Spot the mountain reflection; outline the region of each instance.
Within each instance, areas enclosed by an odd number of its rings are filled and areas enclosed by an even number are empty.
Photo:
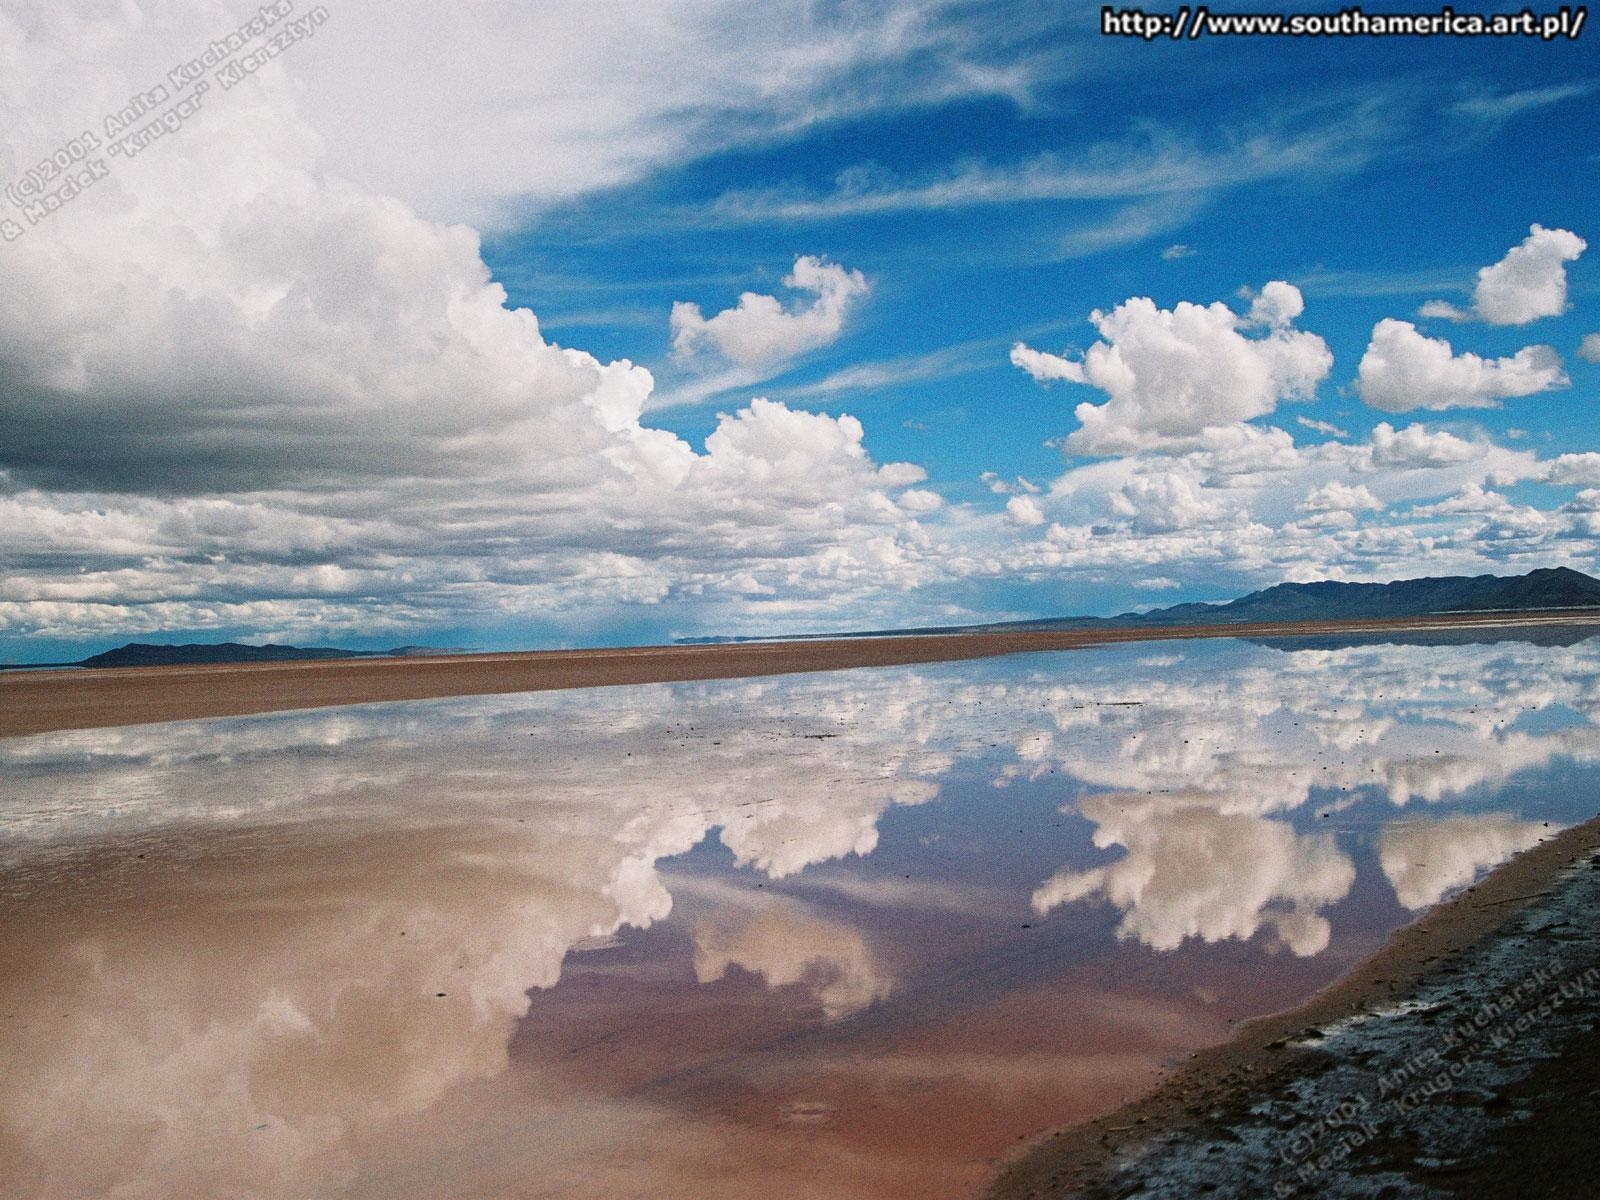
[[[690,908],[678,970],[694,988],[760,987],[793,1023],[829,1030],[917,997],[913,981],[949,946],[984,946],[1038,912],[1054,923],[1089,902],[1118,909],[1117,936],[1159,951],[1235,939],[1316,957],[1334,936],[1330,911],[1353,892],[1358,854],[1341,834],[1343,816],[1376,807],[1375,860],[1400,906],[1424,908],[1538,838],[1548,827],[1498,797],[1508,781],[1600,755],[1600,647],[1506,643],[1276,651],[1234,643],[1156,652],[1100,651],[914,669],[422,703],[48,735],[0,744],[0,1054],[0,1174],[20,1196],[292,1195],[343,1186],[417,1119],[499,1080],[533,992],[555,988],[574,963]],[[518,1074],[518,1120],[559,1124],[581,1108],[608,1128],[655,1128],[664,1103],[574,1082],[569,1068],[540,1060]],[[969,847],[1003,826],[1037,842],[1046,831],[1007,791],[1042,790],[1070,821],[1061,853],[1042,862]],[[894,811],[922,830],[885,870],[873,856]],[[886,934],[871,915],[897,905],[913,914],[927,942]],[[713,871],[751,887],[704,881],[668,886]],[[809,900],[778,885],[817,877]]]

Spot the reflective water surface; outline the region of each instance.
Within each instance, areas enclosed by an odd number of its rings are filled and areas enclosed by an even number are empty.
[[[929,667],[412,703],[49,735],[0,742],[0,1191],[26,1197],[308,1196],[935,1197],[967,1194],[1022,1136],[1115,1107],[1192,1049],[1228,1038],[1231,1021],[1294,1004],[1378,946],[1395,926],[1552,830],[1594,815],[1600,746],[1600,639],[1563,647],[1514,642],[1295,649],[1225,642],[1134,646]]]

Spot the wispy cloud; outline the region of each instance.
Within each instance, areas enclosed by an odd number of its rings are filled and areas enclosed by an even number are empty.
[[[1350,436],[1348,432],[1329,422],[1307,417],[1303,415],[1296,415],[1296,422],[1304,428],[1333,437],[1346,438]]]
[[[1593,82],[1579,82],[1522,90],[1498,95],[1480,94],[1457,102],[1449,109],[1453,113],[1491,123],[1499,123],[1523,112],[1585,96],[1594,91],[1597,85]]]
[[[1361,271],[1315,268],[1294,275],[1292,281],[1308,295],[1327,297],[1375,297],[1420,295],[1457,287],[1466,268],[1428,270],[1405,272]]]
[[[946,210],[1041,201],[1101,201],[1199,193],[1272,177],[1358,168],[1379,151],[1388,122],[1374,110],[1363,108],[1334,120],[1296,133],[1278,131],[1234,133],[1218,148],[1204,148],[1168,132],[1150,129],[1137,142],[1103,143],[1075,156],[1049,152],[1011,163],[964,162],[941,173],[908,179],[875,167],[854,167],[837,175],[832,190],[820,193],[780,189],[730,191],[701,211],[699,220],[723,224],[819,221],[912,211]]]
[[[1165,195],[1121,207],[1105,221],[1070,231],[1061,237],[1055,258],[1062,260],[1086,257],[1169,233],[1188,223],[1205,204],[1206,197],[1202,193],[1186,192]],[[1164,252],[1163,257],[1181,257],[1169,255]]]
[[[773,395],[794,399],[876,390],[905,384],[966,374],[994,366],[1001,361],[998,351],[1004,343],[1002,339],[989,338],[969,341],[921,354],[899,356],[878,361],[855,364],[835,371],[816,381],[775,391]]]

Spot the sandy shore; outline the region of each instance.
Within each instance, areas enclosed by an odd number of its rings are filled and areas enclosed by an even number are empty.
[[[275,663],[85,670],[0,672],[0,738],[46,732],[363,703],[585,687],[726,678],[963,660],[1027,652],[1066,650],[1120,643],[1221,637],[1298,638],[1320,635],[1350,636],[1499,628],[1530,629],[1596,625],[1593,612],[1532,614],[1465,614],[1389,620],[1257,623],[1153,629],[1101,629],[1082,631],[1022,631],[945,635],[864,637],[799,641]]]
[[[1085,1126],[1046,1135],[1000,1172],[990,1200],[1041,1198],[1318,1196],[1325,1199],[1591,1195],[1600,1081],[1593,1036],[1600,1027],[1600,855],[1600,816],[1536,846],[1394,935],[1386,947],[1345,978],[1294,1011],[1249,1023],[1233,1042],[1199,1053],[1148,1096]]]

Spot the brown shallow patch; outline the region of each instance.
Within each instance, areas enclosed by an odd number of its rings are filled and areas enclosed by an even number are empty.
[[[1150,1094],[1094,1121],[1045,1135],[1000,1170],[986,1193],[993,1200],[1091,1195],[1109,1179],[1113,1157],[1166,1133],[1192,1126],[1216,1113],[1244,1113],[1278,1075],[1296,1070],[1305,1054],[1291,1043],[1308,1032],[1401,997],[1434,974],[1436,961],[1487,940],[1544,891],[1561,869],[1600,848],[1600,816],[1550,838],[1492,872],[1479,883],[1395,933],[1386,946],[1337,983],[1293,1010],[1247,1023],[1231,1042],[1198,1052]],[[1545,1064],[1526,1087],[1556,1089],[1550,1108],[1570,1115],[1586,1098],[1597,1073],[1592,1061],[1564,1063]],[[1571,1167],[1571,1154],[1549,1152],[1560,1144],[1547,1133],[1507,1133],[1507,1148],[1522,1153],[1537,1141],[1536,1163],[1549,1159]]]
[[[951,661],[1132,642],[1208,638],[1279,638],[1595,624],[1593,612],[1441,615],[1399,619],[1256,623],[1153,629],[1105,629],[846,638],[754,643],[463,655],[437,658],[398,658],[0,673],[0,736],[365,703],[615,685],[713,679]]]

